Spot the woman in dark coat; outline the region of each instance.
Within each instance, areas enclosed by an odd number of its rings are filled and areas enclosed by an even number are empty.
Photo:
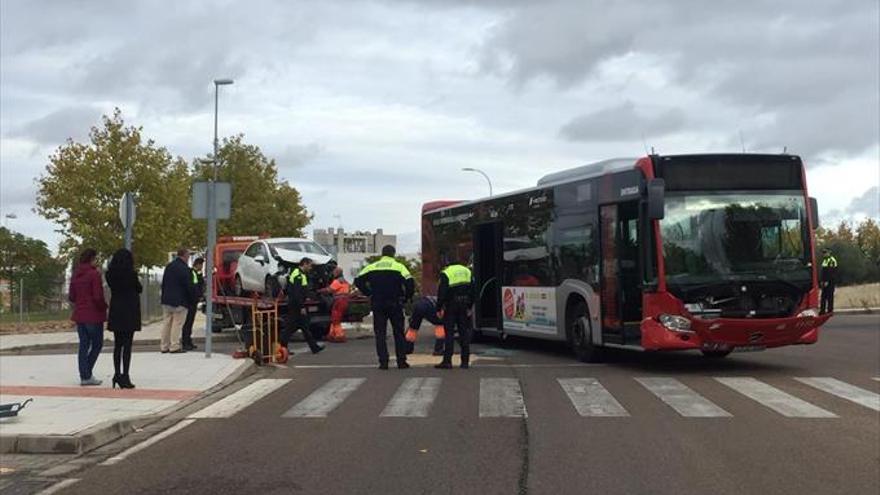
[[[114,333],[114,364],[115,374],[113,380],[113,388],[118,385],[122,388],[135,388],[130,379],[129,374],[134,333],[141,330],[140,294],[142,287],[134,267],[132,253],[126,249],[120,249],[114,253],[105,276],[111,292],[111,298],[109,312],[108,329]]]

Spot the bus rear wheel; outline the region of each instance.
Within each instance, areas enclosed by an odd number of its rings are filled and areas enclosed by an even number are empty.
[[[594,345],[592,341],[591,331],[586,303],[582,301],[578,301],[570,306],[566,313],[566,329],[568,342],[574,354],[579,361],[586,362],[598,362],[601,358],[601,349]]]

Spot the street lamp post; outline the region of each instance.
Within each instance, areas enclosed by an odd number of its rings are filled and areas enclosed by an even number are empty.
[[[487,181],[489,188],[489,197],[493,196],[493,190],[491,181],[489,177],[486,173],[481,170],[475,168],[467,167],[462,169],[462,171],[471,172],[475,172],[481,174]]]
[[[212,177],[209,181],[208,192],[208,222],[206,262],[206,274],[205,278],[207,291],[206,299],[205,352],[205,357],[210,359],[212,350],[213,303],[212,299],[213,293],[214,250],[216,242],[216,229],[217,225],[215,198],[216,191],[215,186],[218,176],[219,154],[218,123],[219,89],[221,85],[233,85],[233,79],[214,79],[215,93],[214,130]]]

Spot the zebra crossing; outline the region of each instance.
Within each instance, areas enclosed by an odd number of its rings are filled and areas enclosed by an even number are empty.
[[[714,377],[712,381],[722,385],[734,395],[744,397],[782,417],[793,418],[834,419],[839,415],[753,377]],[[632,381],[667,406],[674,413],[685,418],[733,418],[733,414],[676,377],[632,377]],[[554,390],[560,391],[579,417],[594,417],[626,418],[637,414],[630,411],[597,377],[566,377],[556,379]],[[354,395],[362,391],[369,379],[362,377],[331,378],[282,413],[281,418],[328,418]],[[403,380],[380,413],[380,418],[428,418],[443,388],[443,379],[439,377],[410,377]],[[519,378],[499,378],[480,377],[479,382],[479,404],[477,413],[479,418],[528,418],[527,397]],[[228,418],[248,407],[261,398],[276,392],[289,383],[290,379],[261,379],[192,415],[187,419]],[[794,377],[789,380],[792,385],[801,384],[832,397],[853,403],[873,411],[880,411],[880,394],[830,377]]]

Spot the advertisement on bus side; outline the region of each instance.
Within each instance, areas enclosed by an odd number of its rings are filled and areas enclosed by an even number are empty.
[[[555,287],[519,287],[503,286],[502,292],[504,327],[508,330],[518,330],[545,333],[556,333],[556,318]]]

